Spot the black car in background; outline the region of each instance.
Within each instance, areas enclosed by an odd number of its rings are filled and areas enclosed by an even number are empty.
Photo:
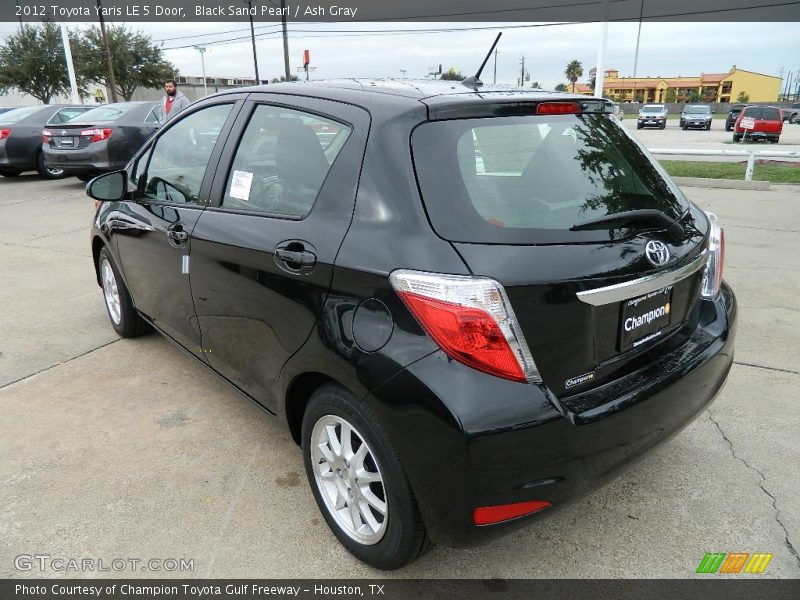
[[[46,164],[63,172],[87,180],[101,173],[123,168],[141,146],[160,126],[160,102],[127,102],[102,105],[61,126],[46,127],[41,133],[43,153]]]
[[[97,177],[87,191],[99,203],[90,238],[94,264],[112,326],[123,337],[139,336],[152,326],[284,422],[302,450],[309,486],[325,519],[343,546],[378,569],[395,569],[418,557],[431,543],[463,547],[506,534],[594,489],[699,416],[722,388],[733,360],[737,301],[722,279],[724,235],[715,218],[688,201],[639,142],[629,135],[603,99],[511,88],[431,82],[347,81],[261,86],[218,94],[195,103],[165,124],[124,169]],[[264,505],[263,519],[275,518]]]
[[[736,121],[743,109],[747,107],[747,104],[733,104],[729,109],[725,124],[725,131],[732,131],[734,127]]]
[[[42,176],[48,178],[57,178],[63,176],[63,172],[57,168],[52,168],[45,164],[42,154],[42,130],[50,123],[62,124],[92,108],[91,106],[73,105],[40,105],[17,108],[4,112],[0,116],[0,175],[7,177],[15,177],[24,171],[35,170]]]

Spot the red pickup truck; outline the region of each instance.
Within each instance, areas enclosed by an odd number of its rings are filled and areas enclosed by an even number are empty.
[[[760,139],[768,140],[773,143],[778,143],[783,125],[783,121],[780,109],[776,107],[762,106],[748,106],[737,117],[734,127],[733,141],[738,142],[744,137],[755,140]]]

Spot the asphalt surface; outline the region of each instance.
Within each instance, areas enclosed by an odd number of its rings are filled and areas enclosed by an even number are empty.
[[[360,564],[339,545],[320,516],[306,482],[300,452],[283,426],[234,392],[210,372],[155,334],[135,340],[120,340],[110,327],[91,264],[88,231],[94,208],[76,179],[49,182],[25,175],[15,180],[0,178],[0,550],[0,576],[97,576],[98,572],[17,571],[14,557],[33,554],[110,561],[117,558],[193,560],[193,572],[126,570],[98,575],[134,577],[555,577],[692,577],[705,552],[770,552],[775,554],[763,577],[800,577],[800,352],[800,276],[796,248],[800,226],[800,188],[775,186],[768,192],[685,188],[691,199],[718,214],[727,234],[726,278],[739,296],[740,318],[736,362],[726,387],[712,407],[680,434],[603,489],[544,520],[486,547],[464,550],[436,548],[406,569],[386,575]]]

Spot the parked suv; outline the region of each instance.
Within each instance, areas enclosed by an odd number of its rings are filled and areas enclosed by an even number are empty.
[[[637,122],[637,129],[641,129],[644,127],[658,127],[663,130],[666,126],[667,112],[666,106],[662,104],[647,104],[640,109]]]
[[[725,130],[728,131],[732,131],[735,124],[736,120],[743,109],[748,106],[745,104],[735,104],[730,106],[727,118],[726,117]]]
[[[794,103],[790,107],[781,109],[782,116],[784,121],[788,121],[790,124],[794,124],[800,122],[800,103]]]
[[[680,125],[683,130],[690,128],[701,128],[706,130],[710,130],[713,117],[712,112],[710,107],[706,105],[692,105],[684,107],[680,117]]]
[[[738,142],[744,137],[755,140],[762,139],[778,144],[783,125],[783,121],[779,107],[749,106],[740,113],[735,123],[733,141]]]
[[[721,389],[733,361],[736,297],[722,279],[724,236],[714,217],[689,202],[642,145],[629,135],[603,99],[510,88],[430,82],[348,81],[271,85],[221,93],[196,102],[164,125],[123,170],[99,176],[87,189],[99,204],[91,234],[91,251],[112,327],[123,337],[137,336],[152,326],[287,424],[303,455],[308,482],[321,513],[341,543],[358,558],[380,569],[395,569],[415,559],[432,543],[462,547],[504,535],[594,489],[699,416]],[[264,520],[280,518],[264,505]]]

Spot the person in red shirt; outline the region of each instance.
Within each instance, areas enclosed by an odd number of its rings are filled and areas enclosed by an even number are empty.
[[[174,116],[190,104],[189,99],[181,92],[177,88],[177,83],[173,80],[169,80],[165,82],[165,90],[166,94],[162,103],[162,121],[166,121]]]

